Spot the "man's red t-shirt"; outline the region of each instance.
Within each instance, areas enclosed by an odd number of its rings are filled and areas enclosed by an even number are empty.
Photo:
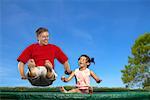
[[[52,64],[54,68],[54,63],[55,57],[60,63],[64,64],[68,59],[67,57],[59,47],[55,45],[51,44],[46,45],[42,46],[37,43],[36,44],[32,44],[25,49],[18,58],[17,60],[18,62],[20,61],[24,63],[25,65],[29,59],[34,59],[34,60],[36,64],[36,66],[44,66],[45,62],[45,60],[49,60]]]

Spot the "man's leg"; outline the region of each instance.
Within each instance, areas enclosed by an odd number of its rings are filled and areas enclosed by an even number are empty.
[[[29,71],[28,76],[31,77],[35,77],[36,75],[36,68],[35,70],[36,65],[33,59],[30,59],[28,62],[28,67]]]
[[[49,79],[54,78],[52,77],[56,77],[55,76],[52,70],[53,70],[53,66],[51,62],[48,60],[45,61],[45,66],[47,70],[47,75],[45,76]]]

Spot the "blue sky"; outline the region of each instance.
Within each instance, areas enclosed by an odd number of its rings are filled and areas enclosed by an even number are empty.
[[[78,57],[82,54],[86,54],[90,56],[95,58],[96,65],[90,65],[90,69],[94,71],[103,81],[102,83],[98,84],[92,79],[91,84],[92,86],[109,87],[124,87],[124,84],[122,83],[120,70],[124,69],[124,67],[128,62],[128,58],[131,54],[131,48],[135,41],[138,37],[146,32],[150,32],[150,12],[149,14],[150,6],[150,0],[80,0],[20,0],[0,0],[0,8],[1,12],[0,17],[0,86],[31,86],[29,82],[21,80],[17,65],[18,63],[16,60],[22,51],[29,45],[36,42],[35,30],[39,27],[45,27],[49,29],[50,35],[50,42],[60,47],[66,54],[68,56],[70,65],[72,70],[78,67],[77,61]],[[64,70],[62,65],[55,60],[55,69],[58,74],[58,78],[57,79],[52,86],[71,85],[75,85],[75,79],[67,83],[63,83],[60,79],[61,76],[64,75]],[[25,70],[27,71],[27,66]]]

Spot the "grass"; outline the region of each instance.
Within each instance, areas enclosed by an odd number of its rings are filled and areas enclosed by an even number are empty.
[[[91,94],[76,94],[78,93],[70,94],[66,94],[59,92],[59,91],[58,87],[48,87],[44,88],[30,87],[0,87],[0,100],[9,99],[21,99],[19,100],[27,99],[34,100],[36,99],[41,100],[45,99],[54,100],[134,100],[132,99],[141,100],[149,100],[150,96],[150,90],[137,89],[135,90],[131,89],[119,88],[101,88],[95,87],[94,90],[94,94],[90,95]],[[74,88],[75,87],[68,86],[64,87],[68,89]]]

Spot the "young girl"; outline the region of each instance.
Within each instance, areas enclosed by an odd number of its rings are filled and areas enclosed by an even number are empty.
[[[64,82],[66,82],[70,81],[75,75],[76,83],[76,88],[74,89],[68,90],[70,91],[65,90],[65,88],[64,87],[60,87],[60,91],[66,93],[84,93],[88,94],[88,93],[92,94],[93,92],[93,90],[90,86],[90,76],[92,76],[98,84],[99,83],[103,80],[101,80],[99,79],[94,72],[88,69],[89,65],[90,67],[91,62],[95,64],[94,59],[95,58],[91,58],[90,60],[89,56],[85,55],[81,55],[78,59],[78,62],[79,68],[75,69],[68,78],[65,78],[64,76],[60,79]]]

